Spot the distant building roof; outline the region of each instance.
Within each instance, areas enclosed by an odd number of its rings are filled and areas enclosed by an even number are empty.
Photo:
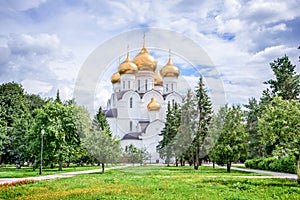
[[[109,118],[116,118],[118,115],[117,109],[115,108],[108,110],[105,112],[105,116]]]
[[[129,139],[136,140],[142,140],[138,138],[140,137],[139,136],[143,133],[139,132],[133,132],[131,133],[125,134],[123,138],[120,140],[131,140]]]

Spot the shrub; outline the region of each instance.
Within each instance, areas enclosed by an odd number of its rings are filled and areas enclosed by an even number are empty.
[[[294,158],[293,156],[289,156],[281,159],[273,158],[275,157],[269,158],[260,158],[248,160],[246,160],[245,165],[245,167],[255,169],[268,170],[280,172],[292,173],[295,174],[296,172],[296,168],[294,164]]]

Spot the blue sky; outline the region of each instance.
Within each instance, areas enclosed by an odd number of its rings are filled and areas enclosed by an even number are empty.
[[[204,49],[214,63],[222,79],[227,101],[233,104],[244,104],[252,96],[258,98],[265,87],[262,82],[274,77],[268,64],[278,57],[288,55],[300,72],[298,58],[300,52],[297,48],[300,44],[300,0],[294,0],[281,1],[259,0],[245,1],[241,0],[215,1],[175,0],[157,1],[153,0],[139,1],[59,0],[55,1],[45,0],[20,1],[16,0],[1,0],[0,5],[0,83],[11,81],[20,82],[29,93],[37,93],[43,96],[55,96],[56,89],[60,89],[62,98],[67,99],[73,97],[74,84],[82,65],[92,51],[104,42],[117,35],[138,28],[162,28],[177,32],[191,39]],[[96,99],[100,104],[104,104],[110,93],[111,85],[107,82],[101,84],[98,88]],[[192,76],[186,70],[184,78],[191,83],[196,82],[197,78]],[[177,59],[178,64],[183,64],[181,59]],[[136,40],[141,40],[142,36]]]

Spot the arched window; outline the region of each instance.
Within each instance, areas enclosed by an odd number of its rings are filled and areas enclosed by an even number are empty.
[[[168,92],[168,84],[166,84],[166,92]]]
[[[172,107],[176,106],[175,105],[175,101],[176,100],[172,99]]]
[[[145,81],[145,90],[146,92],[148,88],[147,85],[147,80],[148,82],[147,78]]]
[[[130,81],[128,81],[128,89],[130,89]]]
[[[133,106],[133,98],[132,97],[130,98],[129,107],[132,108]]]
[[[129,131],[132,131],[133,125],[132,121],[130,121],[129,126]]]
[[[125,81],[123,81],[123,89],[125,89]]]
[[[173,82],[171,85],[171,91],[175,90],[173,88]]]
[[[140,86],[141,82],[142,81],[138,80],[138,91],[140,91]]]

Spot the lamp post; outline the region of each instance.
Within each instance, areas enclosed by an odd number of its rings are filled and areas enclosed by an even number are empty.
[[[40,157],[41,155],[40,162],[40,175],[42,175],[42,159],[43,145],[43,140],[44,132],[45,132],[43,128],[41,131],[41,153]]]

